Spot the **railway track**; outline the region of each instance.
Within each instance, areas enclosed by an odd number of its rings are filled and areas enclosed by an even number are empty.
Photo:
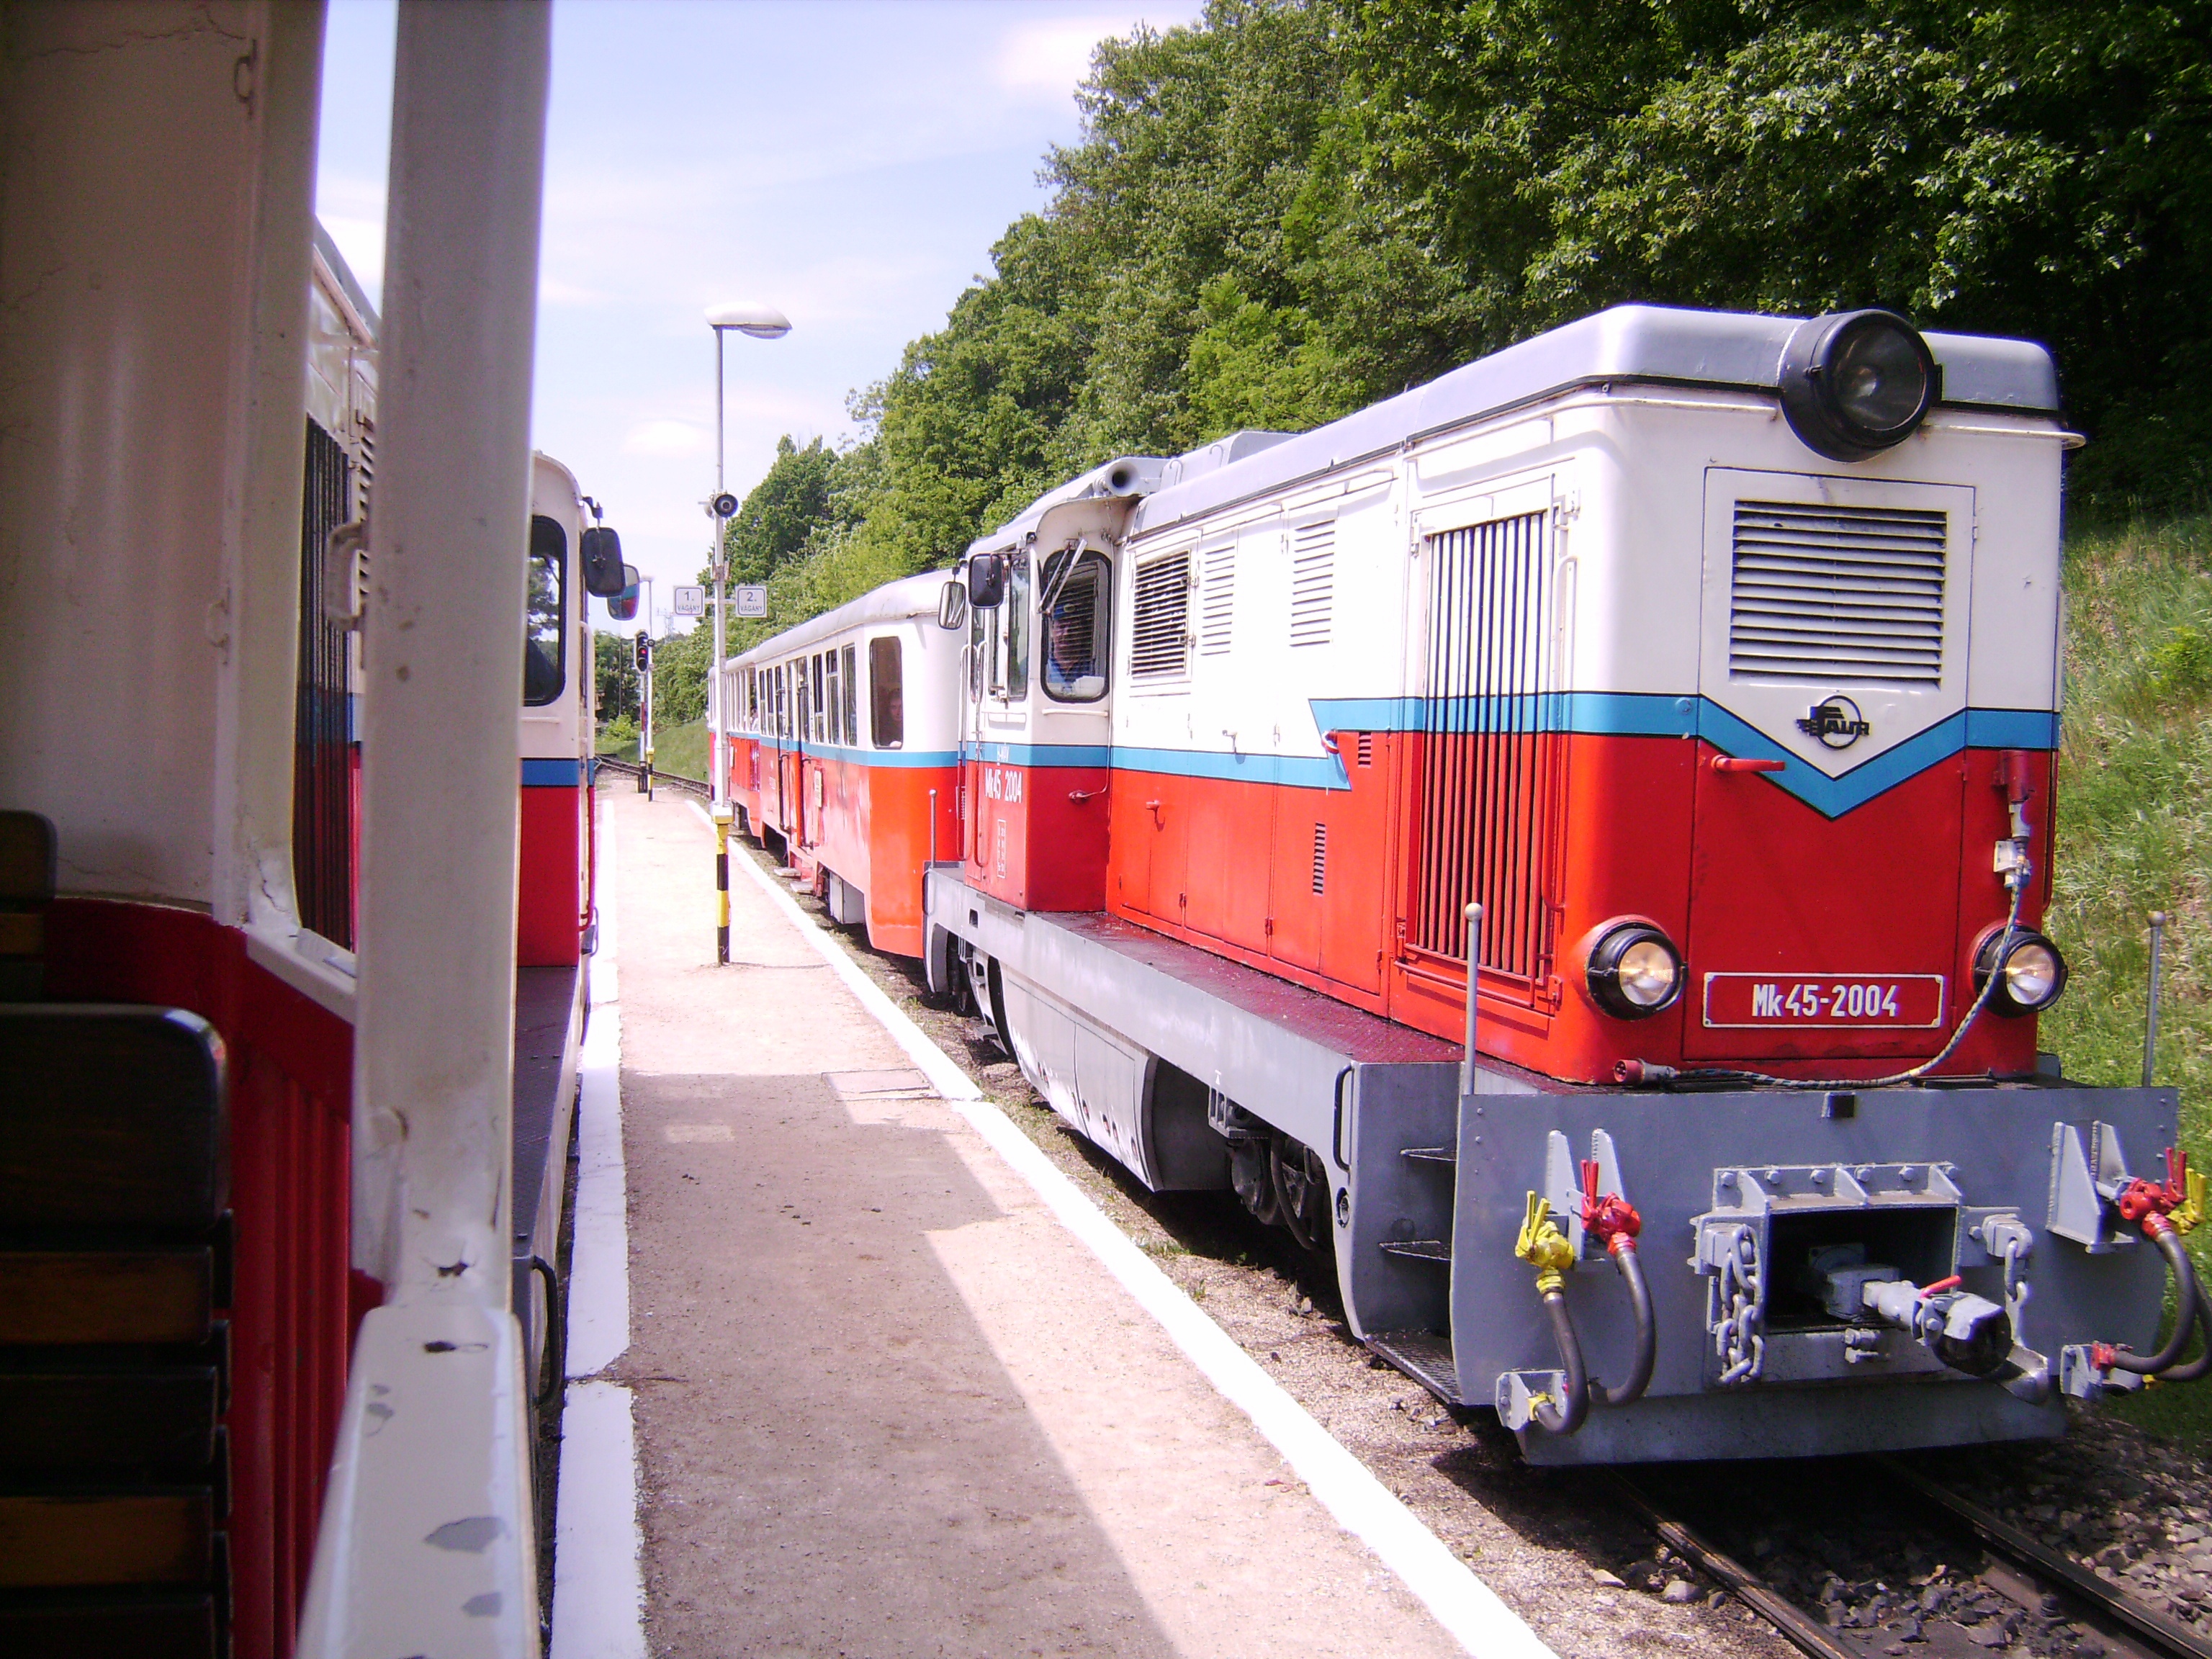
[[[1956,1650],[1957,1643],[1936,1646],[1924,1627],[1949,1624],[1953,1636],[1976,1647],[2016,1654],[2100,1653],[2136,1659],[2212,1659],[2212,1640],[2030,1535],[2027,1532],[1893,1456],[1875,1455],[1856,1466],[1889,1496],[1929,1512],[1930,1520],[1991,1558],[1976,1577],[1983,1586],[1970,1620],[1952,1619],[1955,1597],[1968,1595],[1956,1579],[1929,1597],[1921,1575],[1894,1574],[1896,1600],[1879,1622],[1855,1624],[1845,1611],[1843,1595],[1809,1611],[1686,1516],[1650,1483],[1656,1471],[1611,1472],[1604,1478],[1620,1503],[1666,1546],[1814,1659],[1861,1659],[1877,1652],[1936,1654]],[[2093,1632],[2097,1645],[2086,1647],[2062,1632],[2069,1626]]]
[[[711,799],[712,793],[708,785],[702,781],[656,769],[651,781],[653,787],[666,787],[694,796],[703,800]],[[638,763],[623,761],[609,756],[595,757],[595,763],[598,769],[635,779],[639,777],[644,768]]]

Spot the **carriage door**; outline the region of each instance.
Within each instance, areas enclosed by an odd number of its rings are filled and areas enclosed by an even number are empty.
[[[1974,501],[1971,488],[1715,468],[1706,474],[1699,667],[1699,765],[1696,770],[1684,1052],[1695,1059],[1778,1057],[1806,1053],[1886,1056],[1930,1051],[1957,1016],[1946,987],[1955,950],[1967,751],[1963,749]],[[1779,773],[1717,772],[1710,761],[1722,756],[1781,763]]]

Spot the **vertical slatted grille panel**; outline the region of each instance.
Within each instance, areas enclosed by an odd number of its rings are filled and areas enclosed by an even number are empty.
[[[1203,555],[1200,592],[1200,655],[1207,657],[1226,654],[1231,650],[1235,596],[1237,543],[1231,542],[1210,550]]]
[[[1182,674],[1188,667],[1190,554],[1186,550],[1153,560],[1138,568],[1135,578],[1131,674],[1133,680],[1167,678]]]
[[[349,461],[337,441],[311,419],[307,423],[303,509],[300,626],[296,688],[294,827],[294,865],[301,924],[338,945],[351,947],[351,770],[348,724],[348,631],[326,617],[324,545],[331,531],[349,520],[350,501]]]
[[[1423,732],[1419,809],[1420,838],[1411,944],[1422,952],[1464,963],[1468,946],[1465,906],[1475,901],[1486,907],[1478,965],[1534,1000],[1551,970],[1559,854],[1556,847],[1565,740],[1548,726],[1550,602],[1545,514],[1540,512],[1479,525],[1431,538],[1431,635]]]
[[[1335,526],[1334,520],[1304,526],[1293,532],[1291,642],[1293,647],[1324,645],[1330,641],[1332,623]]]

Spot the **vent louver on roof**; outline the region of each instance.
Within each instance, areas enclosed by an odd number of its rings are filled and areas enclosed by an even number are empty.
[[[1156,679],[1180,675],[1187,670],[1190,554],[1186,550],[1155,559],[1138,568],[1135,579],[1131,672],[1133,679]]]
[[[1879,681],[1934,685],[1941,681],[1948,514],[1941,511],[1740,500],[1734,515],[1729,660],[1731,678]]]

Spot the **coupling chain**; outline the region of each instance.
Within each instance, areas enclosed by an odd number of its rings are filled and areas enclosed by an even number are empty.
[[[1717,1292],[1725,1310],[1713,1327],[1717,1354],[1723,1368],[1718,1382],[1724,1386],[1758,1381],[1763,1367],[1764,1273],[1755,1231],[1749,1225],[1735,1225],[1720,1259]]]

